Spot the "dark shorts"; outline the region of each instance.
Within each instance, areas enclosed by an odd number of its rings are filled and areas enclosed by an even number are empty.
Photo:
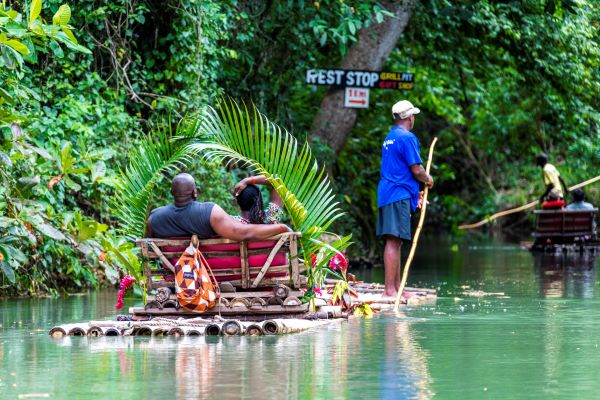
[[[379,237],[383,237],[386,235],[391,235],[409,241],[411,240],[411,212],[410,199],[404,199],[379,208],[378,211],[378,217],[376,229],[376,235]]]

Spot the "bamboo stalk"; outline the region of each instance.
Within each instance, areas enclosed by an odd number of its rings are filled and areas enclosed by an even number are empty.
[[[224,322],[221,329],[223,335],[226,336],[236,336],[241,335],[243,330],[242,326],[239,321],[233,320],[229,320],[225,322]]]
[[[221,333],[221,329],[220,325],[216,324],[208,324],[205,329],[205,335],[208,336],[219,336]]]
[[[427,185],[424,189],[423,199],[419,221],[412,243],[410,251],[404,268],[399,290],[395,301],[394,310],[397,311],[399,307],[401,298],[407,279],[409,270],[416,248],[420,233],[422,229],[426,211],[428,191]],[[430,146],[427,164],[426,167],[426,173],[429,174],[433,155],[434,147],[437,141],[437,137],[435,137]]]
[[[245,325],[245,333],[243,333],[247,336],[260,336],[264,335],[264,333],[262,328],[259,324],[253,323],[251,323],[247,325],[243,324]]]
[[[102,329],[104,336],[121,336],[121,332],[116,328],[112,327],[102,327]]]
[[[202,336],[203,334],[202,329],[200,328],[185,328],[185,335],[188,336]],[[208,334],[207,332],[206,334]]]
[[[167,333],[168,336],[172,336],[179,337],[186,335],[185,334],[184,330],[180,327],[172,327]]]
[[[101,327],[97,326],[90,326],[90,327],[87,334],[89,336],[95,337],[104,336],[104,334]]]
[[[538,204],[538,201],[534,201],[525,205],[511,209],[502,211],[494,214],[476,223],[470,224],[465,224],[458,226],[458,229],[464,230],[465,229],[472,229],[480,227],[494,220],[504,216],[523,211],[533,208]],[[583,187],[596,182],[600,180],[600,176],[590,179],[570,187],[567,189],[570,191]]]
[[[148,326],[141,326],[140,328],[135,331],[134,335],[137,336],[151,336],[152,334],[152,328]]]

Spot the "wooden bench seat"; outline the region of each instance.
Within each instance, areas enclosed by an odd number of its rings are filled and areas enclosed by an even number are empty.
[[[595,225],[594,220],[595,216],[598,212],[598,209],[586,210],[537,210],[533,211],[536,218],[535,232],[532,234],[539,240],[550,239],[554,242],[568,243],[576,240],[586,240],[595,236]]]
[[[243,289],[271,287],[281,283],[295,289],[306,286],[306,277],[300,275],[304,270],[304,265],[299,262],[297,240],[301,233],[283,233],[261,241],[248,241],[238,242],[221,238],[199,240],[199,248],[210,266],[218,282],[228,282],[235,287]],[[180,256],[190,243],[191,238],[171,238],[167,239],[146,238],[136,240],[136,245],[141,248],[142,255],[151,261],[146,263],[145,270],[147,290],[163,287],[174,288],[174,275],[169,266],[175,265]]]

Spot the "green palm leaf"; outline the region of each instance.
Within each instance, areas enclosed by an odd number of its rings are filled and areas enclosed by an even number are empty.
[[[130,163],[117,182],[116,189],[116,194],[111,203],[120,224],[121,232],[126,236],[132,238],[144,236],[146,220],[156,184],[162,175],[168,172],[176,171],[188,161],[190,154],[185,151],[185,140],[172,140],[176,136],[184,139],[187,135],[186,130],[191,127],[186,122],[178,125],[177,132],[173,132],[172,126],[168,124],[152,131],[147,137],[143,139],[138,148],[133,149],[130,153]]]
[[[249,109],[245,104],[241,106],[232,100],[223,100],[217,109],[207,107],[193,125],[198,128],[196,139],[191,141],[187,146],[188,150],[208,160],[216,160],[228,163],[237,163],[250,169],[253,173],[264,175],[269,181],[282,199],[294,229],[302,233],[301,245],[305,260],[309,254],[319,251],[331,255],[346,248],[349,244],[350,235],[328,246],[317,240],[331,225],[335,220],[343,215],[334,196],[329,179],[324,168],[319,166],[307,143],[301,146],[293,136],[273,123],[254,106]],[[324,263],[330,258],[324,256]]]
[[[319,166],[307,143],[300,146],[293,136],[273,123],[253,106],[249,109],[244,104],[242,108],[232,100],[223,100],[217,109],[207,107],[197,116],[186,117],[178,124],[175,133],[169,123],[163,128],[153,130],[130,155],[130,163],[118,181],[116,194],[112,204],[124,235],[130,238],[143,236],[147,218],[156,183],[166,172],[174,172],[198,156],[205,160],[223,162],[227,165],[234,163],[246,167],[256,174],[265,175],[279,195],[290,217],[293,228],[303,233],[300,244],[304,259],[309,261],[311,253],[320,254],[318,267],[324,268],[332,255],[345,249],[350,243],[350,236],[346,236],[329,245],[317,240],[342,213],[339,208],[324,168]],[[313,270],[308,269],[309,282],[314,283]]]

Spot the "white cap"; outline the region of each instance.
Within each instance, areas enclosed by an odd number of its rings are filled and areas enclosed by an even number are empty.
[[[418,108],[414,107],[412,103],[406,100],[401,100],[393,105],[392,110],[392,115],[398,115],[401,119],[405,119],[413,115],[420,113],[420,111]]]

